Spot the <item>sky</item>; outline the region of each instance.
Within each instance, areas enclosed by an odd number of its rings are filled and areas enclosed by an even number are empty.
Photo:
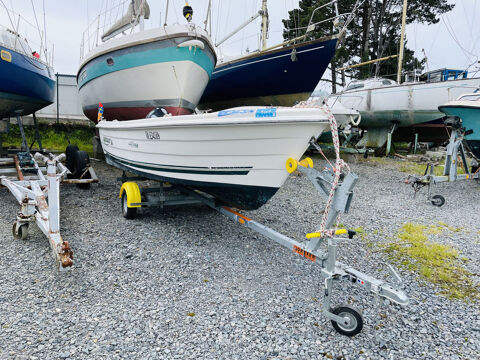
[[[33,1],[38,22],[43,29],[43,1],[45,5],[46,32],[50,50],[53,44],[53,63],[55,72],[66,74],[76,74],[79,64],[80,44],[88,23],[94,25],[90,34],[95,33],[98,22],[102,27],[106,23],[114,21],[116,12],[104,13],[105,8],[124,0],[1,0],[0,1],[0,24],[11,27],[3,5],[19,13],[32,24],[36,23],[31,1]],[[453,11],[442,16],[438,24],[427,26],[419,24],[410,24],[406,30],[407,46],[415,51],[417,57],[423,58],[425,52],[430,70],[446,67],[463,69],[480,59],[480,0],[464,0],[448,1],[457,5]],[[255,14],[261,7],[261,0],[213,0],[212,38],[214,42],[237,27],[247,19]],[[221,55],[232,56],[258,48],[260,23],[260,18],[223,44]],[[283,26],[281,20],[287,18],[288,11],[298,6],[298,0],[268,0],[270,23],[268,44],[273,45],[282,41],[282,32]],[[166,0],[149,0],[151,11],[151,18],[146,23],[146,28],[157,27],[164,22]],[[185,23],[181,12],[186,1],[178,0],[170,0],[168,23]],[[203,27],[208,0],[190,0],[189,3],[194,9],[193,22]],[[26,32],[30,43],[39,48],[38,31],[32,26],[25,26],[19,30]],[[480,63],[470,66],[470,71],[480,68]],[[98,13],[102,13],[99,21]]]

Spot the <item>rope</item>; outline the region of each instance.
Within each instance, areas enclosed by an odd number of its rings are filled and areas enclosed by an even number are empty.
[[[332,133],[332,137],[335,153],[335,166],[332,165],[330,161],[327,160],[333,171],[334,177],[323,215],[319,230],[318,231],[322,236],[328,236],[333,237],[338,227],[339,218],[337,216],[337,221],[335,225],[335,229],[326,229],[326,224],[335,193],[340,180],[340,177],[342,173],[342,169],[345,168],[350,171],[349,165],[340,158],[340,143],[338,133],[338,128],[336,120],[330,108],[326,103],[321,106],[317,103],[313,101],[303,101],[293,107],[304,108],[316,108],[321,109],[324,114],[327,115],[330,125]],[[326,158],[318,145],[316,149],[320,149],[321,154]]]

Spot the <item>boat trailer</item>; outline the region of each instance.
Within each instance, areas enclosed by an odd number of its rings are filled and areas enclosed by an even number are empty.
[[[78,150],[76,146],[68,145],[67,150],[67,155],[61,154],[56,156],[48,152],[47,156],[39,152],[32,156],[27,143],[20,116],[17,120],[21,131],[22,139],[22,150],[12,157],[0,158],[0,187],[6,187],[16,199],[21,208],[13,225],[12,232],[15,239],[27,239],[29,224],[35,222],[48,239],[58,266],[60,270],[65,270],[73,266],[73,253],[68,242],[63,239],[60,233],[60,184],[76,184],[80,187],[86,187],[99,181],[93,169],[89,164],[86,153]],[[82,168],[81,174],[76,178],[71,178],[71,171],[61,162],[66,159],[67,163],[72,157],[76,159],[76,169]],[[45,165],[40,167],[39,163]]]
[[[442,207],[445,203],[445,197],[438,194],[432,196],[432,186],[438,183],[446,182],[450,182],[462,180],[480,180],[479,163],[473,164],[470,171],[466,156],[466,150],[463,141],[465,135],[468,135],[461,126],[458,117],[452,120],[453,126],[449,142],[446,149],[446,155],[443,174],[442,176],[434,175],[435,164],[431,163],[427,164],[425,172],[423,176],[409,175],[405,182],[413,187],[415,195],[424,187],[427,186],[427,201],[431,202],[433,206]],[[459,161],[465,173],[463,174],[458,174],[457,171]]]
[[[386,264],[385,268],[387,272],[393,279],[391,283],[372,277],[357,270],[346,264],[337,261],[337,249],[339,244],[355,235],[354,231],[343,229],[336,229],[321,233],[315,232],[307,234],[305,243],[290,238],[230,208],[220,204],[211,196],[184,186],[171,185],[160,182],[160,187],[140,189],[135,180],[148,180],[137,177],[127,177],[125,173],[119,180],[123,182],[120,193],[123,217],[130,219],[135,217],[137,209],[143,206],[156,206],[165,207],[170,205],[205,204],[230,219],[241,224],[291,250],[295,253],[320,266],[322,275],[324,279],[324,294],[322,312],[331,322],[335,330],[341,334],[348,336],[354,336],[362,330],[364,321],[360,311],[349,305],[343,305],[332,308],[331,304],[334,281],[344,280],[362,287],[367,291],[374,294],[376,305],[380,304],[380,299],[388,300],[399,305],[407,305],[409,300],[405,292],[401,290],[402,280],[390,264]],[[332,229],[340,213],[348,213],[353,195],[353,188],[358,178],[356,174],[350,172],[343,174],[343,180],[331,191],[335,176],[333,166],[327,166],[321,171],[314,169],[312,160],[307,158],[299,162],[293,159],[287,159],[287,172],[292,173],[296,170],[305,175],[311,181],[318,192],[331,203],[325,225],[327,229]],[[175,191],[178,195],[170,195]]]

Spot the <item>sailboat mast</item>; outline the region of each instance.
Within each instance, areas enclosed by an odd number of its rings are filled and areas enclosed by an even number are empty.
[[[267,4],[267,0],[262,0],[262,45],[261,49],[263,50],[266,49],[267,45],[267,37],[268,15]]]
[[[404,48],[404,42],[405,30],[406,18],[407,0],[404,0],[403,4],[402,21],[401,35],[400,42],[400,48],[398,61],[397,78],[397,82],[400,83],[401,81],[401,76],[403,64]]]

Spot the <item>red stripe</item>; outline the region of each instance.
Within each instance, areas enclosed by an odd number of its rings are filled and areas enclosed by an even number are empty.
[[[154,107],[125,107],[109,108],[105,107],[103,117],[107,120],[127,120],[144,119],[150,111],[156,108]],[[169,113],[175,116],[180,115],[188,115],[192,113],[189,109],[178,107],[164,107]],[[85,110],[84,112],[87,117],[92,121],[96,123],[97,119],[98,110],[96,109]]]

